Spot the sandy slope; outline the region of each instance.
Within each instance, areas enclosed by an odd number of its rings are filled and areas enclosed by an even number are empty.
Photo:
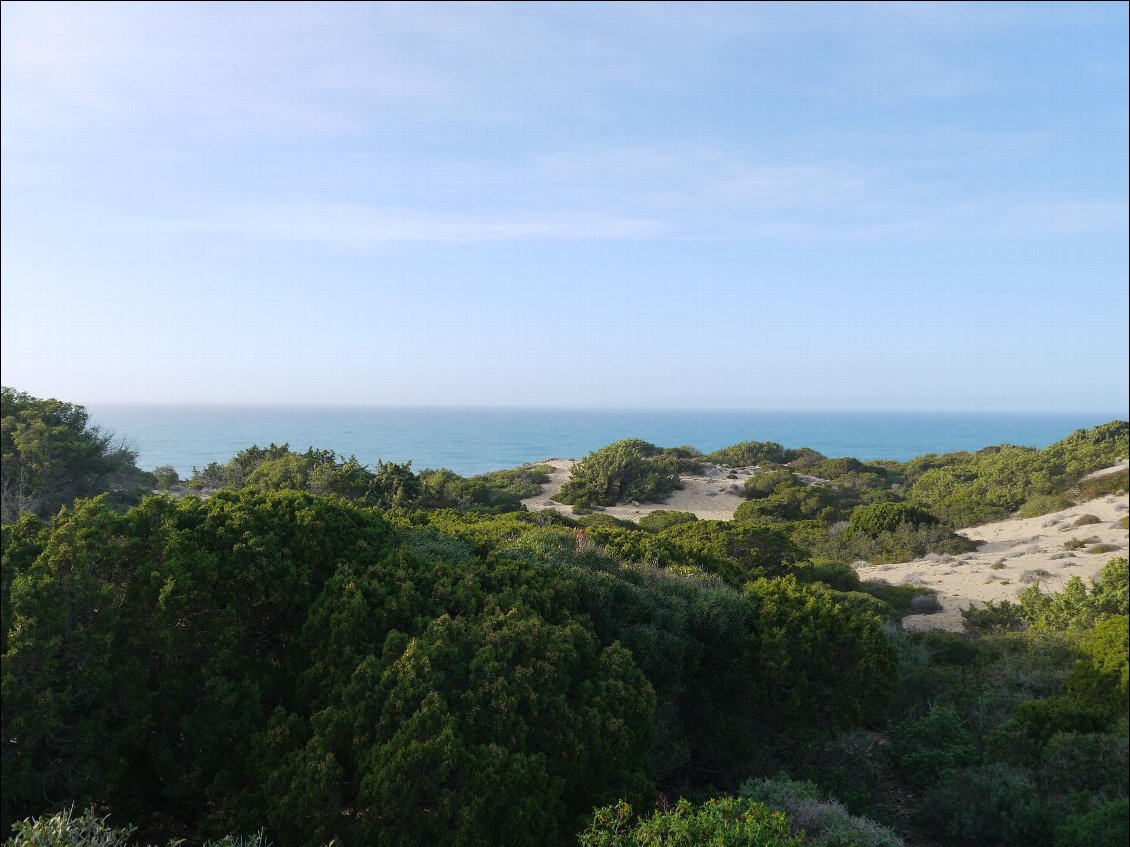
[[[1127,555],[1128,533],[1118,525],[1118,519],[1127,515],[1128,499],[1126,495],[1100,498],[1051,514],[1029,519],[1011,519],[962,530],[963,535],[983,543],[977,552],[954,557],[932,555],[926,558],[902,564],[859,567],[862,579],[881,579],[894,584],[909,582],[936,589],[944,610],[938,614],[909,616],[902,621],[907,628],[961,629],[960,609],[989,600],[1015,600],[1020,590],[1037,579],[1047,590],[1058,591],[1069,578],[1076,575],[1086,580],[1095,577],[1110,558]],[[1081,549],[1070,551],[1063,545],[1072,539],[1091,542]],[[1087,552],[1098,543],[1114,546],[1117,550],[1096,554]],[[1073,526],[1084,514],[1099,518],[1099,523]]]
[[[936,555],[898,565],[861,566],[857,569],[864,580],[879,579],[895,584],[909,582],[936,589],[944,611],[930,615],[914,615],[903,619],[905,627],[961,630],[960,609],[986,601],[1015,600],[1019,591],[1036,579],[1049,590],[1057,590],[1075,574],[1086,580],[1094,577],[1111,557],[1127,555],[1128,533],[1117,525],[1130,506],[1127,495],[1099,498],[1049,515],[1027,519],[1011,519],[962,530],[965,536],[984,543],[977,552],[955,557]],[[752,468],[729,470],[708,464],[703,475],[682,476],[684,487],[662,504],[631,504],[606,508],[603,513],[634,521],[649,512],[664,509],[692,512],[702,519],[730,520],[743,499],[740,495],[741,484],[754,473]],[[571,515],[571,507],[552,500],[569,475],[573,460],[551,459],[544,462],[555,469],[539,496],[522,501],[531,510],[554,509]],[[1081,549],[1069,552],[1063,545],[1071,539],[1091,542]],[[1114,551],[1094,555],[1088,551],[1099,543],[1119,548]],[[1075,522],[1087,514],[1099,519],[1098,523],[1074,526]],[[1091,476],[1101,475],[1127,466],[1124,462]]]

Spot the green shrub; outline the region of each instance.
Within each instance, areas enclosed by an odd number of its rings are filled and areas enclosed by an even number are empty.
[[[881,789],[881,778],[886,765],[886,750],[877,734],[863,730],[853,730],[828,739],[816,739],[805,744],[792,771],[797,778],[817,784],[824,793],[841,801],[852,815],[870,816],[875,813]]]
[[[1127,615],[1130,595],[1130,583],[1126,558],[1116,558],[1109,561],[1096,580],[1092,580],[1090,588],[1078,577],[1070,578],[1060,592],[1048,594],[1041,591],[1038,585],[1033,585],[1020,592],[1020,603],[1024,619],[1032,629],[1046,631],[1073,631],[1080,632],[1092,630],[1102,620],[1115,615]]]
[[[569,478],[555,497],[558,502],[585,507],[614,505],[634,500],[644,502],[661,502],[680,486],[677,458],[661,451],[650,443],[637,439],[626,439],[609,445],[586,456],[574,465]]]
[[[801,488],[805,486],[791,470],[782,468],[766,472],[756,473],[745,481],[743,488],[743,495],[748,499],[757,499],[768,496],[779,489],[786,488]]]
[[[698,519],[694,513],[671,510],[656,510],[641,517],[638,523],[640,528],[650,532],[656,533],[673,526],[694,521]]]
[[[170,465],[162,465],[155,468],[152,473],[156,480],[157,487],[167,490],[180,482],[179,475],[174,467]]]
[[[1066,683],[1066,689],[1069,695],[1117,714],[1126,712],[1130,686],[1130,636],[1128,632],[1130,617],[1123,615],[1115,615],[1099,623],[1082,645],[1084,656],[1076,665]]]
[[[137,453],[125,442],[89,423],[89,415],[84,407],[51,399],[40,399],[4,386],[0,391],[0,524],[13,522],[26,512],[47,520],[76,499],[108,493],[107,503],[123,509],[138,502],[156,484],[153,476],[136,467]]]
[[[819,454],[805,448],[798,450],[785,448],[774,442],[763,442],[752,441],[741,443],[712,452],[705,457],[707,461],[731,467],[750,467],[765,463],[783,465],[795,460],[803,455],[812,454],[819,457]]]
[[[807,847],[903,847],[903,841],[889,830],[865,818],[852,816],[841,802],[824,796],[814,783],[794,781],[780,775],[773,779],[751,780],[741,787],[741,796],[782,812],[790,820],[794,835],[804,838]]]
[[[1061,733],[1090,733],[1103,732],[1111,722],[1111,715],[1102,708],[1067,697],[1052,697],[1021,703],[1013,712],[1011,718],[1023,731],[1029,742],[1038,748],[1042,748],[1052,736]]]
[[[1123,847],[1130,839],[1130,801],[1124,797],[1110,800],[1087,812],[1070,816],[1054,830],[1053,847]]]
[[[905,562],[931,554],[957,555],[976,550],[979,545],[943,525],[915,525],[908,523],[897,524],[893,531],[882,531],[873,536],[862,532],[854,531],[850,527],[845,531],[837,531],[834,526],[826,538],[814,545],[814,552],[822,557],[843,561],[856,561],[861,560],[876,564]]]
[[[1130,517],[1125,516],[1118,520],[1119,527],[1125,530],[1130,529]]]
[[[790,568],[790,572],[801,582],[806,583],[820,582],[838,590],[848,592],[861,590],[861,581],[857,571],[852,566],[838,562],[822,559],[797,563]]]
[[[1028,627],[1022,606],[1007,600],[998,602],[988,601],[981,607],[971,605],[961,611],[962,624],[967,632],[980,634],[1022,631]]]
[[[1086,501],[1109,495],[1123,494],[1127,493],[1130,482],[1130,470],[1122,468],[1122,470],[1083,480],[1079,483],[1077,491],[1080,501]]]
[[[1121,548],[1115,545],[1105,544],[1099,544],[1086,551],[1091,554],[1099,554],[1116,551]]]
[[[930,589],[905,583],[898,585],[894,585],[878,580],[868,580],[861,583],[859,590],[886,603],[900,615],[908,610],[913,598],[933,593]]]
[[[894,765],[908,783],[921,787],[928,786],[948,772],[976,762],[978,758],[973,736],[964,726],[960,715],[949,707],[936,706],[920,719],[895,723],[891,728],[892,743],[890,753]]]
[[[925,794],[919,813],[920,821],[946,838],[946,842],[971,845],[996,844],[1018,847],[1043,843],[1049,822],[1049,817],[1028,772],[1005,764],[993,763],[951,772]]]
[[[926,510],[910,503],[877,503],[859,507],[853,511],[850,522],[851,529],[874,537],[883,532],[893,532],[899,525],[906,524],[913,526],[931,526],[938,523],[938,519]]]
[[[1029,498],[1017,511],[1020,518],[1031,518],[1070,508],[1074,502],[1062,494],[1037,494]]]
[[[1122,734],[1074,733],[1061,733],[1051,737],[1040,754],[1038,776],[1043,793],[1060,811],[1077,811],[1081,797],[1089,803],[1095,798],[1108,799],[1127,796],[1130,759],[1127,736]]]
[[[26,819],[13,824],[13,835],[4,843],[6,847],[131,847],[131,839],[136,827],[113,828],[107,823],[109,815],[100,817],[92,806],[80,815],[76,816],[71,808],[52,815]]]
[[[1063,543],[1064,550],[1073,551],[1084,548],[1090,542],[1081,540],[1074,537]]]
[[[699,847],[706,844],[721,847],[802,847],[805,843],[803,837],[791,835],[788,819],[779,812],[769,810],[759,803],[744,799],[726,797],[709,799],[699,806],[681,799],[671,809],[654,811],[649,817],[635,816],[630,805],[623,801],[616,805],[597,809],[589,826],[579,837],[581,847]]]

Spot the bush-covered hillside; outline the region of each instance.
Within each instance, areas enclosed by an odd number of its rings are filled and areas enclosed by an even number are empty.
[[[253,447],[195,474],[210,496],[151,496],[127,510],[116,492],[57,510],[18,507],[2,527],[2,822],[14,845],[166,843],[171,837],[235,844],[514,845],[922,845],[1122,845],[1126,839],[1128,580],[1126,558],[1113,559],[1093,583],[1071,580],[1056,594],[1031,585],[1015,601],[966,612],[967,634],[901,631],[900,614],[923,589],[861,584],[851,561],[892,559],[970,543],[952,530],[964,518],[1118,487],[1081,478],[1126,453],[1126,423],[1114,422],[1037,451],[1009,448],[870,464],[752,442],[719,452],[739,468],[762,464],[744,488],[749,499],[731,522],[663,510],[636,524],[599,513],[577,519],[521,507],[548,477],[537,465],[466,479],[446,471],[380,463],[373,469],[325,451]],[[578,479],[579,502],[601,490],[611,499],[659,497],[702,456],[629,440],[599,451]],[[64,425],[41,428],[6,404],[4,432],[40,432],[22,457],[60,452],[54,479],[77,479],[91,454],[61,448],[86,443],[79,406]]]

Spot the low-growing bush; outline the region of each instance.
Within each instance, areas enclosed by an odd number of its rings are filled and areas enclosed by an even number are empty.
[[[900,525],[907,524],[915,527],[932,526],[938,523],[938,519],[928,511],[914,504],[902,502],[903,503],[877,503],[856,508],[852,514],[850,521],[850,529],[867,534],[873,537],[885,532],[894,532]]]
[[[634,500],[644,502],[661,502],[680,486],[678,459],[641,439],[626,439],[609,445],[589,454],[574,465],[569,478],[555,497],[556,501],[581,507],[610,506]]]
[[[1022,729],[1030,744],[1041,749],[1052,736],[1061,733],[1090,733],[1103,732],[1111,722],[1111,716],[1105,709],[1069,697],[1053,697],[1021,703],[1013,712],[1010,719]]]
[[[1101,523],[1101,520],[1096,516],[1092,514],[1085,514],[1078,517],[1072,524],[1073,527],[1078,527]]]
[[[1083,480],[1078,485],[1077,490],[1080,501],[1086,501],[1109,495],[1127,493],[1130,482],[1130,471],[1123,469],[1122,470]]]
[[[916,597],[932,593],[930,589],[905,583],[896,586],[880,580],[868,580],[861,582],[859,590],[876,598],[890,605],[896,612],[901,613],[907,612],[912,601]]]
[[[700,847],[704,845],[724,845],[728,847],[803,847],[805,841],[802,836],[793,835],[787,817],[779,811],[771,811],[760,803],[740,798],[725,797],[709,799],[699,806],[681,798],[672,808],[656,810],[649,816],[635,815],[630,805],[625,802],[595,810],[591,824],[578,836],[581,847]]]
[[[109,816],[99,816],[92,806],[80,815],[76,816],[73,809],[67,809],[52,815],[26,819],[13,823],[13,835],[4,843],[4,847],[142,847],[131,839],[137,830],[133,825],[119,828],[108,825]],[[218,840],[207,840],[202,847],[271,847],[263,832],[259,832],[249,836],[228,835]],[[170,839],[167,847],[176,847],[183,843],[183,839]]]
[[[741,796],[758,802],[784,813],[791,822],[794,834],[804,837],[807,847],[903,847],[903,841],[888,829],[866,818],[852,816],[840,801],[822,795],[818,786],[810,782],[794,781],[782,776],[773,779],[751,780],[741,787]]]
[[[641,517],[638,523],[640,528],[650,532],[656,533],[675,525],[692,522],[698,519],[694,513],[672,510],[656,510]]]
[[[934,592],[917,596],[912,599],[908,608],[909,613],[914,615],[933,614],[943,611],[943,606]]]
[[[913,785],[924,787],[934,783],[944,774],[976,762],[978,757],[973,735],[964,727],[961,716],[951,708],[935,705],[923,718],[895,723],[891,728],[892,743],[890,752],[893,763],[905,780]]]
[[[1099,554],[1117,551],[1119,547],[1115,545],[1105,544],[1099,544],[1086,551],[1090,554]]]
[[[1089,811],[1070,816],[1055,828],[1053,847],[1124,847],[1130,840],[1130,801],[1123,797],[1110,800]]]
[[[1040,753],[1038,769],[1038,781],[1045,796],[1062,811],[1076,811],[1080,798],[1101,798],[1110,799],[1127,796],[1130,755],[1127,736],[1117,733],[1079,733],[1069,732],[1052,735]]]
[[[1028,771],[1000,763],[994,763],[953,771],[927,792],[919,810],[919,821],[946,838],[946,844],[993,845],[1008,845],[1014,847],[1040,844],[1048,830],[1049,818]]]
[[[890,531],[882,531],[875,535],[854,531],[849,527],[844,531],[829,531],[827,537],[814,545],[814,553],[825,558],[841,561],[864,561],[874,564],[902,563],[933,554],[954,556],[976,550],[979,544],[956,533],[944,525],[930,524],[916,525],[903,522]]]
[[[862,585],[857,571],[849,565],[829,560],[818,559],[810,561],[801,562],[791,567],[790,571],[800,582],[807,583],[820,582],[840,591],[858,591]]]
[[[1019,517],[1024,518],[1036,517],[1069,508],[1073,505],[1073,501],[1061,494],[1038,494],[1029,498],[1018,510]]]
[[[797,777],[817,784],[825,794],[840,800],[852,815],[871,816],[875,813],[880,792],[881,778],[886,762],[886,750],[877,733],[855,730],[834,737],[810,742],[802,748],[792,772]]]
[[[998,602],[989,600],[981,607],[971,605],[961,611],[963,626],[967,632],[980,634],[1023,631],[1027,626],[1021,605],[1006,600]]]

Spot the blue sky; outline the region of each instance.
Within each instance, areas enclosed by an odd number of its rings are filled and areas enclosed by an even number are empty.
[[[5,386],[76,401],[886,410],[1127,412],[1128,23],[1127,4],[841,4],[75,5],[3,3],[2,375]]]

